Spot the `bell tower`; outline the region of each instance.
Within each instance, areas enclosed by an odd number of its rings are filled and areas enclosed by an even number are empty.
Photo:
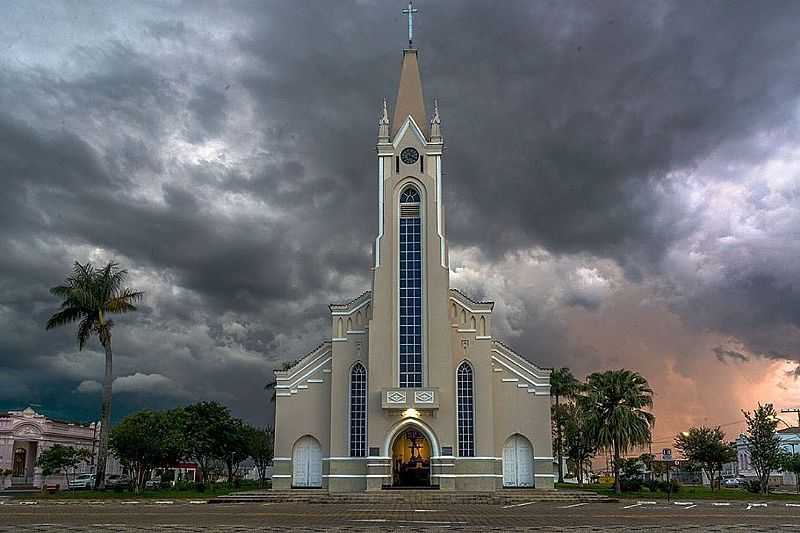
[[[419,63],[419,51],[412,46],[403,50],[398,90],[391,122],[386,98],[378,124],[377,158],[378,232],[374,245],[373,286],[373,312],[369,330],[370,390],[436,388],[442,380],[451,379],[450,331],[448,313],[449,269],[442,196],[442,162],[443,142],[438,102],[434,101],[433,116],[429,121],[424,102]]]

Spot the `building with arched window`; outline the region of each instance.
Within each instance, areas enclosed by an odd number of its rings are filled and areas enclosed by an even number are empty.
[[[506,486],[553,487],[550,417],[549,373],[492,336],[493,302],[475,301],[449,285],[449,264],[442,193],[443,140],[438,105],[435,100],[431,117],[425,109],[416,48],[403,50],[399,87],[392,120],[385,98],[378,129],[375,187],[379,214],[374,249],[372,289],[347,302],[330,305],[330,338],[286,370],[276,371],[276,431],[273,488],[323,487],[332,492],[379,490],[401,486],[425,486],[442,490],[493,491]]]

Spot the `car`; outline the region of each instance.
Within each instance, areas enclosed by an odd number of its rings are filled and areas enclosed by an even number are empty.
[[[745,486],[747,482],[744,478],[733,477],[729,478],[723,480],[723,486],[727,488],[737,488]]]
[[[119,487],[124,488],[130,486],[131,482],[130,478],[125,475],[120,475],[115,474],[107,476],[106,481],[106,488],[117,488]]]
[[[145,482],[145,488],[148,489],[156,489],[160,488],[161,484],[161,483],[160,479],[150,479]]]
[[[95,474],[85,473],[84,474],[80,474],[76,477],[68,482],[68,488],[72,490],[85,489],[90,489],[94,488],[96,478]]]

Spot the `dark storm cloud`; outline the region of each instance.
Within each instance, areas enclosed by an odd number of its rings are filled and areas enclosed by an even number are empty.
[[[73,260],[119,258],[149,294],[141,313],[121,320],[115,340],[120,354],[119,375],[158,385],[172,382],[179,391],[164,402],[214,395],[252,418],[264,420],[260,388],[276,359],[294,359],[326,336],[326,303],[349,298],[369,287],[369,248],[376,229],[374,144],[381,97],[394,100],[405,28],[398,3],[314,2],[201,3],[92,11],[90,18],[51,20],[48,39],[61,40],[62,48],[16,38],[0,62],[0,316],[0,371],[15,378],[14,395],[54,388],[47,401],[98,377],[99,361],[75,353],[71,332],[42,334],[41,326],[55,304],[46,289],[62,279]],[[629,283],[654,284],[688,321],[741,339],[754,354],[797,359],[800,306],[791,271],[775,272],[771,262],[729,261],[723,250],[708,245],[709,254],[729,269],[725,281],[693,287],[672,274],[664,257],[705,223],[681,186],[709,153],[724,153],[728,161],[756,165],[770,153],[750,140],[768,130],[791,130],[800,76],[796,30],[800,4],[775,2],[644,3],[446,2],[420,2],[416,28],[428,109],[438,95],[447,146],[444,183],[449,238],[453,248],[478,246],[490,264],[535,246],[549,250],[548,262],[571,255],[611,259],[621,266]],[[565,354],[568,341],[555,315],[559,308],[525,299],[507,322],[529,353],[546,353],[550,363]],[[560,283],[558,305],[601,312],[606,286],[584,287],[567,276],[547,273]],[[754,185],[750,208],[775,201]],[[92,386],[67,395],[81,411]],[[143,404],[129,391],[118,413]],[[34,13],[15,22],[18,27],[41,25]],[[779,247],[792,233],[780,233],[772,243]],[[797,195],[781,200],[796,207]]]

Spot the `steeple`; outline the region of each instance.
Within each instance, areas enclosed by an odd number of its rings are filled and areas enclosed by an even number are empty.
[[[389,120],[388,116],[387,101],[385,97],[383,100],[383,106],[382,115],[379,120],[378,137],[378,143],[383,144],[387,144],[390,142],[389,133]]]
[[[403,56],[399,86],[392,124],[392,135],[396,134],[398,130],[402,128],[409,114],[427,139],[427,117],[424,102],[418,60],[418,51],[414,48],[403,49]]]

